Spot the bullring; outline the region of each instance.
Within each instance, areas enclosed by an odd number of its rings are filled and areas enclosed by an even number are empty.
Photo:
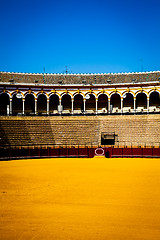
[[[97,146],[104,145],[117,147],[121,146],[129,147],[133,146],[137,147],[141,146],[156,147],[160,147],[160,137],[158,133],[160,128],[160,70],[153,72],[127,73],[91,74],[40,74],[18,73],[0,72],[0,103],[1,127],[5,136],[0,136],[2,143],[10,146],[19,144],[16,141],[17,138],[21,146],[29,145],[36,146],[54,147],[73,146]],[[13,139],[10,135],[9,128],[15,128],[17,133]],[[35,123],[38,130],[42,136],[38,136],[35,129]],[[22,131],[18,126],[19,124],[25,126]],[[38,128],[38,122],[41,127],[41,129]],[[12,126],[8,127],[12,121]]]

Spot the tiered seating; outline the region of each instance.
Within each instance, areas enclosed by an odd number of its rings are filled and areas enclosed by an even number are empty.
[[[42,118],[40,117],[36,118],[32,117],[34,118],[25,118],[28,120],[25,120],[25,125],[26,127],[31,140],[31,143],[34,145],[54,145],[54,136],[53,136],[51,127],[48,118]]]
[[[57,145],[98,145],[99,129],[99,123],[96,119],[92,119],[88,117],[83,117],[82,119],[79,117],[68,117],[64,117],[62,118],[58,118],[57,120],[52,118],[50,120],[50,124],[52,129],[52,133],[54,136],[56,146]]]
[[[159,114],[149,114],[147,115],[110,115],[98,116],[66,116],[44,117],[0,117],[0,145],[12,145],[10,146],[19,145],[24,146],[29,145],[33,146],[40,145],[50,146],[77,145],[84,145],[88,146],[93,145],[101,145],[101,134],[104,133],[109,134],[114,132],[116,137],[115,142],[115,146],[150,146],[160,146],[160,136],[159,132],[160,126],[160,118]]]
[[[105,118],[101,119],[101,129],[105,132],[115,132],[116,135],[118,135],[118,141],[114,144],[121,146],[142,146],[146,144],[148,146],[159,146],[160,142],[160,137],[159,133],[160,125],[160,119],[159,115],[121,115],[117,116],[105,116]]]
[[[45,120],[45,121],[34,120],[30,119],[31,120],[25,120],[24,117],[20,118],[21,117],[17,118],[12,117],[5,120],[1,120],[0,123],[4,133],[5,133],[5,137],[7,141],[5,139],[6,144],[9,145],[14,146],[39,145],[43,144],[47,145],[50,144],[54,144],[54,139],[51,133],[51,130],[49,121]]]
[[[56,145],[60,146],[65,145],[98,145],[99,127],[98,121],[94,120],[80,120],[78,116],[77,119],[72,119],[65,117],[55,117],[57,118],[51,117],[50,118],[44,117],[11,117],[7,118],[3,118],[3,120],[0,120],[2,130],[4,132],[1,137],[8,140],[4,142],[8,145],[15,146],[23,146],[28,145],[32,146],[39,145]]]
[[[0,121],[1,127],[2,128],[6,138],[5,143],[8,145],[26,145],[31,143],[31,140],[25,125],[25,121],[17,120],[12,120],[14,119],[13,117],[5,120],[2,120]],[[3,136],[2,137],[3,139]]]

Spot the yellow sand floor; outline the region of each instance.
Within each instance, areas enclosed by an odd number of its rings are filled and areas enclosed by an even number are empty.
[[[36,240],[40,239],[67,240],[95,240],[143,240],[160,239],[160,159],[108,159],[95,157],[94,159],[57,159],[27,160],[0,162],[0,240]]]

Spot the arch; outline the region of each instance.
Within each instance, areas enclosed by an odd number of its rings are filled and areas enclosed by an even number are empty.
[[[108,98],[107,94],[103,93],[101,94],[99,94],[98,97],[98,110],[103,110],[103,108],[105,112],[105,109],[108,110]]]
[[[49,98],[53,95],[57,95],[60,100],[61,96],[58,92],[52,92],[48,94]]]
[[[23,107],[22,98],[17,98],[17,93],[22,93],[20,92],[13,92],[12,97],[12,114],[15,115],[22,114],[23,112]],[[24,96],[23,94],[22,96]]]
[[[122,94],[121,93],[117,91],[114,91],[110,93],[110,98],[113,96],[111,95],[118,94],[121,98]]]
[[[15,90],[17,91],[12,92],[12,97],[18,94],[21,94],[23,99],[24,97],[25,99],[25,97],[24,93],[18,90]]]
[[[160,94],[160,93],[157,89],[153,89],[149,91],[149,98],[150,96],[153,92],[156,92]]]
[[[51,94],[49,100],[49,108],[51,113],[53,113],[53,111],[58,110],[59,100],[59,95],[57,94]]]
[[[86,97],[86,95],[94,95],[95,99],[96,98],[98,97],[96,93],[92,92],[88,91],[90,92],[87,92],[85,95],[85,99]]]
[[[149,105],[150,107],[154,106],[158,108],[159,108],[160,104],[160,93],[157,91],[152,91],[150,94]]]
[[[70,92],[67,91],[67,92],[68,93],[64,92],[61,94],[61,98],[65,95],[69,95],[71,98],[72,100],[73,96]]]
[[[94,93],[89,93],[87,94],[91,97],[88,99],[86,99],[85,107],[86,111],[89,110],[95,112],[96,108],[96,98]]]
[[[25,108],[25,114],[27,114],[27,115],[35,113],[35,98],[34,94],[30,93],[26,93],[25,95],[25,99],[24,106],[25,104],[24,110]]]
[[[67,94],[69,93],[65,94],[67,93],[63,94],[62,96],[61,103],[63,107],[63,111],[66,111],[71,112],[71,103],[72,105],[71,100],[71,94]]]
[[[129,90],[130,91],[125,90],[122,94],[123,97],[125,95],[123,94],[131,93],[129,94],[133,95],[133,97],[135,97],[135,93]]]
[[[111,106],[111,111],[112,109],[112,108],[116,108],[121,109],[121,97],[120,93],[116,92],[117,93],[113,92],[115,93],[111,94],[111,98],[110,100]]]
[[[79,92],[75,92],[73,95],[74,99],[76,95],[80,95],[84,98],[83,99],[85,98],[85,94],[81,92],[77,93]]]
[[[147,92],[144,90],[140,90],[135,93],[135,96],[136,98],[139,93],[144,93],[148,98],[149,96],[148,92]]]
[[[97,98],[98,97],[103,94],[107,96],[109,99],[110,95],[106,92],[100,92],[97,94]]]
[[[24,95],[25,97],[30,94],[34,96],[34,100],[36,98],[36,94],[32,91],[27,91]]]
[[[9,94],[5,92],[6,93],[2,92],[0,94],[0,115],[7,115],[7,107],[9,110],[9,102],[10,104]]]
[[[125,92],[126,96],[127,97],[123,98],[123,107],[132,107],[130,108],[134,109],[134,95],[130,92],[126,92],[126,94]]]
[[[46,98],[50,99],[49,98],[49,95],[44,91],[43,90],[41,91],[36,94],[38,100],[38,96],[42,94],[46,96]]]
[[[146,110],[147,106],[147,94],[144,92],[138,92],[140,93],[136,94],[136,108],[141,107],[145,108]]]
[[[47,112],[47,98],[46,94],[42,93],[39,93],[37,96],[37,111],[39,115],[44,114],[48,113]]]
[[[85,111],[84,110],[84,108],[83,95],[79,93],[79,94],[74,95],[74,110],[79,110],[81,112]]]
[[[8,95],[10,99],[11,97],[12,99],[12,95],[9,91],[3,90],[5,91],[1,91],[0,94],[0,95],[4,93]]]

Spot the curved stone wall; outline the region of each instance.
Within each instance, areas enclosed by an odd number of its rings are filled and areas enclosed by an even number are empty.
[[[39,81],[36,77],[42,78],[44,80],[43,74],[29,74],[7,73],[1,73],[1,79],[4,78],[0,83],[0,115],[35,114],[88,114],[96,114],[137,113],[160,112],[160,85],[159,76],[160,72],[151,72],[153,73],[112,74],[113,77],[114,81],[109,82],[106,84],[107,79],[111,74],[89,75],[55,75],[51,74],[47,77],[53,77],[63,80],[64,77],[67,80],[68,84],[49,84],[45,83],[41,84],[39,82],[33,83],[29,83],[29,81]],[[93,80],[97,81],[99,76],[103,81],[102,83],[88,84],[81,84],[82,79],[91,79],[96,76]],[[143,80],[143,82],[136,82],[135,79]],[[77,78],[77,85],[75,81],[73,85],[71,80],[76,80]],[[114,82],[121,80],[121,83],[116,83]]]
[[[47,117],[29,116],[25,117],[19,116],[8,116],[10,117],[0,116],[0,146],[36,146],[40,145],[53,146],[85,146],[94,146],[109,145],[103,143],[102,139],[103,135],[108,135],[109,138],[114,137],[114,141],[108,144],[121,147],[127,146],[128,147],[153,147],[160,147],[160,136],[159,132],[160,126],[160,114],[149,114],[147,115],[140,115],[98,116],[65,116]]]

